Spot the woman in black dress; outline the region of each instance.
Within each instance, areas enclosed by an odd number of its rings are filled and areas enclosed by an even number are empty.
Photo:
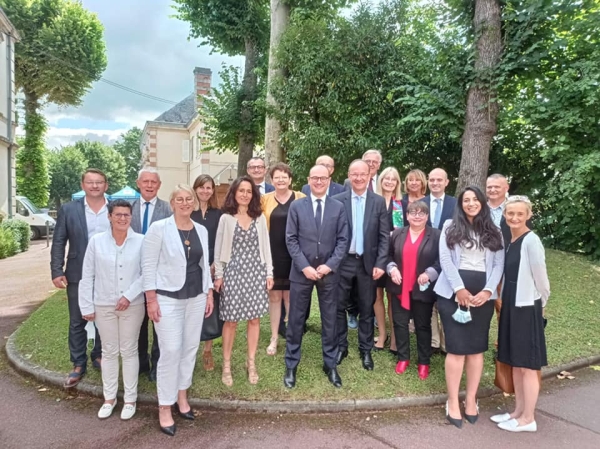
[[[275,355],[277,351],[278,331],[283,312],[282,307],[282,300],[286,316],[289,310],[289,292],[290,286],[289,275],[291,268],[291,259],[286,244],[286,229],[289,206],[294,200],[305,197],[303,193],[291,190],[292,173],[288,165],[284,163],[278,163],[270,169],[270,174],[275,190],[262,196],[261,200],[263,212],[267,220],[273,263],[274,283],[273,289],[269,292],[269,311],[271,327],[271,334],[270,343],[266,351],[268,355]]]
[[[220,218],[222,213],[218,205],[215,182],[211,176],[207,175],[200,175],[196,179],[193,185],[193,189],[199,201],[199,209],[191,213],[191,220],[202,225],[207,229],[209,242],[209,261],[211,273],[211,277],[214,281],[214,248],[217,230]],[[214,370],[214,360],[212,352],[213,340],[221,336],[222,327],[222,323],[219,318],[219,292],[213,292],[214,304],[216,313],[205,319],[203,325],[201,341],[205,341],[202,359],[203,361],[203,367],[206,371],[210,371]]]
[[[515,410],[511,413],[506,413],[492,416],[491,420],[497,423],[501,429],[513,432],[535,432],[537,428],[534,414],[540,387],[538,376],[538,371],[547,364],[543,311],[550,293],[550,288],[546,270],[544,248],[538,236],[526,225],[532,214],[530,201],[524,196],[512,196],[506,201],[504,216],[511,232],[511,239],[506,249],[504,284],[502,292],[503,305],[499,323],[498,350],[498,360],[513,367],[512,369],[515,392]]]

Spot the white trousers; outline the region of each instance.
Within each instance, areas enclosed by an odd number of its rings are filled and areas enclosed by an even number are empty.
[[[196,361],[196,356],[199,346],[206,305],[207,295],[203,294],[193,298],[185,299],[175,299],[158,294],[157,297],[161,315],[159,323],[155,323],[155,328],[158,339],[160,351],[160,356],[157,367],[157,393],[160,406],[173,405],[177,400],[178,390],[188,390],[192,383],[192,377]]]
[[[125,311],[116,311],[114,306],[95,306],[95,320],[102,344],[102,371],[103,392],[105,400],[112,400],[117,397],[119,373],[119,353],[121,356],[123,369],[124,402],[136,402],[139,370],[138,343],[139,333],[145,312],[143,303],[130,306]]]

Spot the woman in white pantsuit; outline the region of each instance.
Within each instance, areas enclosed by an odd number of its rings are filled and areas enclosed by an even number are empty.
[[[212,282],[210,274],[208,236],[207,229],[191,220],[191,213],[198,208],[198,200],[190,186],[179,184],[170,195],[170,203],[174,216],[153,223],[145,235],[142,254],[143,288],[146,295],[148,317],[154,322],[160,349],[160,356],[157,368],[157,389],[159,404],[159,419],[161,431],[173,437],[176,429],[171,410],[173,404],[181,418],[193,420],[194,415],[187,399],[187,389],[191,386],[196,357],[200,341],[203,319],[211,314],[213,309]]]
[[[117,403],[120,353],[123,366],[124,404],[120,419],[127,420],[135,415],[136,407],[139,363],[138,354],[138,337],[144,314],[144,307],[141,278],[141,251],[143,236],[130,230],[131,216],[131,206],[126,200],[117,200],[108,204],[108,216],[111,226],[111,230],[94,235],[90,240],[83,261],[82,279],[79,284],[79,306],[84,319],[95,322],[102,341],[102,370],[103,392],[105,401],[98,413],[99,418],[104,419],[110,417]]]

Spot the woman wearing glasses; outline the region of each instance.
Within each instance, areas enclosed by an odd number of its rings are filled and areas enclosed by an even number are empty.
[[[421,380],[428,378],[431,353],[431,317],[435,296],[433,288],[441,270],[439,262],[439,247],[440,231],[427,225],[429,210],[425,201],[414,201],[408,205],[407,215],[409,226],[395,229],[392,235],[390,245],[390,262],[387,267],[390,278],[388,282],[388,291],[390,292],[398,358],[396,373],[403,374],[409,366],[410,354],[410,335],[408,325],[412,314],[414,320],[418,354],[418,375]]]
[[[210,273],[208,235],[204,227],[192,221],[191,214],[199,205],[194,191],[188,186],[180,183],[170,195],[170,204],[174,214],[170,217],[153,223],[146,234],[143,245],[142,267],[143,271],[143,289],[146,295],[148,317],[154,322],[161,352],[157,368],[157,389],[159,405],[159,419],[161,431],[173,437],[176,429],[171,410],[173,404],[180,417],[193,421],[194,415],[187,398],[187,389],[191,386],[196,357],[200,341],[203,319],[211,314],[213,309],[212,284]]]
[[[260,326],[260,318],[268,312],[268,292],[273,286],[273,269],[268,229],[265,217],[262,213],[259,190],[250,177],[242,176],[232,183],[226,196],[218,229],[215,245],[215,290],[221,293],[220,318],[224,321],[223,330],[223,358],[222,383],[229,387],[233,385],[233,379],[231,371],[231,355],[238,322],[247,320],[247,353],[246,366],[249,382],[256,385],[259,379],[255,362],[255,357],[258,345]]]
[[[266,350],[267,354],[271,356],[275,355],[277,351],[278,333],[282,312],[282,301],[286,315],[289,310],[289,295],[290,283],[289,278],[292,260],[286,245],[286,229],[289,207],[294,200],[306,197],[303,193],[291,190],[292,173],[288,165],[284,163],[278,163],[270,169],[270,176],[275,188],[274,192],[263,195],[261,199],[262,207],[269,231],[269,237],[273,263],[274,286],[269,292],[269,310],[271,329],[270,343]]]
[[[94,235],[89,241],[83,263],[82,279],[79,283],[79,305],[83,318],[88,321],[95,321],[102,343],[102,372],[103,392],[105,401],[98,413],[100,420],[110,417],[117,403],[119,371],[119,354],[121,355],[123,367],[124,403],[120,419],[127,420],[134,416],[136,408],[139,362],[138,355],[138,337],[144,314],[144,300],[142,292],[141,251],[143,236],[131,231],[131,204],[124,200],[116,200],[108,204],[108,217],[110,224],[110,230]]]
[[[527,222],[532,216],[531,203],[527,197],[519,196],[512,196],[507,199],[503,214],[511,233],[511,239],[507,244],[502,295],[503,303],[499,324],[498,347],[498,361],[512,366],[513,380],[515,391],[515,410],[511,413],[506,413],[492,416],[491,420],[497,423],[501,429],[513,432],[535,432],[537,428],[534,414],[540,386],[537,372],[547,364],[547,360],[543,312],[550,294],[550,287],[546,269],[544,248],[538,236],[529,229]]]

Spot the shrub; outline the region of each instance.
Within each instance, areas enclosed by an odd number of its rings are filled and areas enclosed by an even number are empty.
[[[16,239],[12,230],[4,227],[0,225],[0,259],[3,259],[12,256],[18,252],[18,243]]]
[[[17,243],[17,250],[22,252],[26,251],[29,247],[30,239],[30,229],[29,225],[25,222],[20,220],[14,219],[8,219],[3,221],[0,225],[0,227],[9,230],[13,234],[15,242]]]

